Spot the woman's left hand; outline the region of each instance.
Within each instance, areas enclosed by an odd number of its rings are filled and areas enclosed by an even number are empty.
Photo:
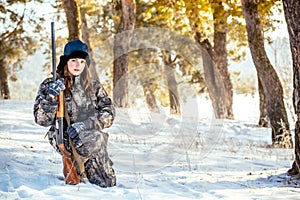
[[[67,129],[67,132],[70,138],[72,139],[76,137],[81,131],[87,130],[92,128],[92,124],[91,124],[90,120],[84,120],[86,121],[78,122],[74,123],[70,125]]]

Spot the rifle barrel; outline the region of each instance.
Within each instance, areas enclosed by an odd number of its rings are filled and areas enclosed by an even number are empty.
[[[52,51],[52,67],[53,77],[53,81],[57,80],[56,79],[56,52],[55,37],[54,22],[51,22],[51,35]]]

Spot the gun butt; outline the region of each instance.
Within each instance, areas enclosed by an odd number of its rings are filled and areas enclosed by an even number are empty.
[[[63,156],[62,159],[64,169],[63,170],[64,175],[66,183],[66,184],[70,184],[72,185],[77,184],[81,182],[80,178],[77,172],[76,173],[76,168],[75,168],[72,160],[71,157],[65,156]]]

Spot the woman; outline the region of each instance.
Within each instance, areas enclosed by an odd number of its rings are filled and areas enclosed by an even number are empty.
[[[57,97],[63,90],[64,95],[65,109],[63,135],[63,140],[64,146],[70,154],[76,170],[75,174],[80,177],[81,182],[87,178],[90,183],[96,184],[102,187],[110,187],[116,185],[116,180],[112,164],[107,152],[107,141],[108,137],[107,133],[101,132],[102,129],[110,127],[114,121],[115,111],[112,102],[102,85],[96,80],[92,80],[88,67],[89,61],[88,50],[88,46],[79,40],[74,40],[66,44],[64,48],[64,55],[61,56],[59,64],[57,68],[57,75],[58,79],[54,81],[50,78],[45,79],[40,85],[39,90],[34,105],[34,112],[35,122],[42,126],[50,126],[48,133],[49,142],[59,153],[63,155],[57,144],[57,129],[55,126],[58,102]],[[68,184],[76,184],[76,182],[66,181]],[[66,180],[67,180],[66,174],[64,173]]]

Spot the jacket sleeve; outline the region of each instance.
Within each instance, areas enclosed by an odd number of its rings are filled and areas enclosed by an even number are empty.
[[[99,122],[102,129],[105,128],[107,128],[111,126],[114,120],[115,116],[115,109],[111,100],[108,96],[107,93],[102,85],[98,82],[97,84],[96,95],[96,105],[97,115],[97,119]]]
[[[51,78],[47,78],[40,84],[38,92],[35,100],[33,114],[34,114],[35,122],[40,125],[46,127],[55,124],[55,119],[57,107],[58,104],[56,99],[55,98],[51,98],[48,94],[49,85],[51,81]]]

